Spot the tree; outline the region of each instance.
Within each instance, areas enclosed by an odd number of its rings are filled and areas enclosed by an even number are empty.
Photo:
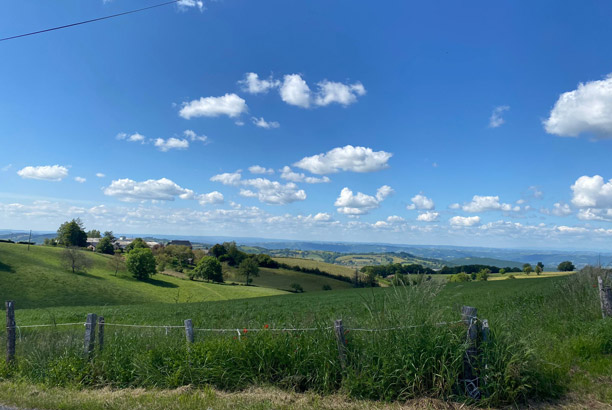
[[[540,267],[541,272],[545,271],[544,270],[544,264],[541,262],[537,262],[536,266],[537,267],[535,268]]]
[[[222,255],[226,254],[227,252],[226,248],[222,245],[218,244],[215,244],[214,246],[209,249],[209,254],[210,254],[215,257],[218,258]]]
[[[558,265],[557,269],[562,272],[573,271],[575,270],[575,267],[571,261],[563,261]]]
[[[85,233],[83,225],[79,218],[75,218],[68,222],[63,223],[59,228],[57,232],[57,240],[59,244],[68,247],[85,247],[87,244],[87,234]]]
[[[541,274],[543,270],[541,266],[539,265],[541,264],[537,264],[535,268],[535,272],[538,276],[539,275]]]
[[[96,248],[96,252],[112,255],[114,254],[114,246],[110,238],[106,236],[99,240],[97,247]]]
[[[481,269],[479,273],[476,276],[476,280],[481,281],[487,281],[490,274],[491,274],[491,270],[487,268],[483,268],[485,269]]]
[[[150,248],[142,238],[135,238],[131,243],[126,246],[125,251],[129,253],[131,251],[135,249]]]
[[[304,291],[303,287],[298,283],[292,283],[290,286],[296,294],[297,293],[303,293]]]
[[[52,238],[45,238],[44,241],[44,246],[57,246],[57,242],[56,239]]]
[[[113,242],[117,239],[114,235],[112,231],[105,231],[103,235],[105,237],[107,237]]]
[[[90,265],[90,261],[84,253],[80,251],[78,247],[67,247],[62,251],[61,256],[62,265],[67,269],[71,270],[72,273],[81,272],[85,272]]]
[[[101,235],[99,230],[91,229],[93,230],[88,231],[86,234],[88,238],[101,238]]]
[[[246,285],[250,284],[251,281],[250,276],[259,276],[259,268],[257,264],[254,260],[250,258],[246,258],[239,264],[238,269],[240,274],[246,277]]]
[[[124,259],[120,253],[114,253],[113,257],[112,257],[109,262],[109,266],[114,270],[115,277],[116,276],[119,270],[124,268],[125,264]]]
[[[195,277],[199,277],[210,281],[221,283],[223,282],[222,267],[219,261],[215,257],[211,256],[204,256],[199,262],[194,270]]]
[[[532,272],[533,272],[533,269],[531,265],[527,263],[523,265],[523,272],[528,275]]]
[[[129,272],[138,280],[145,280],[155,273],[156,266],[155,263],[155,259],[150,248],[136,248],[127,253],[126,259],[126,265]]]
[[[506,273],[506,270],[503,268],[502,267],[499,271],[499,273],[503,275],[504,274]]]
[[[226,249],[227,253],[227,259],[228,265],[232,266],[236,266],[240,265],[243,260],[247,257],[247,254],[239,250],[235,242],[227,242],[223,244]]]

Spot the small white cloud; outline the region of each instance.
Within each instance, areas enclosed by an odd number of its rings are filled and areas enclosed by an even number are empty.
[[[253,174],[274,174],[274,170],[272,169],[267,169],[264,167],[257,165],[255,165],[248,168],[249,172],[250,172]]]
[[[541,199],[543,197],[543,193],[538,186],[530,186],[528,189],[533,197],[533,198],[537,199]]]
[[[405,207],[409,210],[413,210],[415,209],[422,210],[431,210],[435,208],[435,205],[433,200],[421,194],[416,194],[411,200],[412,204]]]
[[[225,185],[237,185],[241,183],[241,176],[242,178],[240,171],[235,171],[237,172],[229,173],[224,173],[216,175],[215,175],[209,179],[214,182],[219,182]]]
[[[99,173],[94,174],[96,175],[96,177],[100,178],[104,178],[106,175],[103,173],[97,172]]]
[[[591,134],[598,138],[612,138],[612,73],[602,80],[578,84],[578,89],[561,94],[551,111],[549,118],[544,121],[545,131],[551,134],[568,137],[576,137],[582,134]]]
[[[112,181],[110,186],[106,187],[103,192],[106,195],[115,197],[122,201],[130,202],[152,200],[172,201],[177,197],[184,199],[193,199],[195,194],[192,190],[186,189],[181,187],[172,181],[166,178],[162,178],[158,180],[148,180],[139,182],[126,178]]]
[[[125,133],[120,133],[116,135],[116,139],[121,140],[126,140],[129,142],[139,142],[143,144],[146,142],[146,137],[139,133],[138,132],[131,134],[132,135]]]
[[[281,174],[281,178],[287,180],[294,182],[304,182],[313,184],[316,183],[327,183],[332,180],[326,176],[320,178],[314,177],[308,177],[303,173],[297,173],[293,171],[290,167],[286,166],[280,170]]]
[[[315,221],[320,222],[327,222],[331,220],[332,218],[330,214],[326,213],[317,213],[313,218]]]
[[[374,151],[370,148],[362,147],[354,147],[350,145],[345,145],[347,146],[335,148],[327,152],[304,158],[294,164],[295,166],[306,170],[314,174],[324,174],[335,173],[341,171],[366,172],[373,172],[388,168],[388,161],[393,154],[383,151]]]
[[[580,176],[571,187],[573,192],[573,196],[571,201],[574,206],[581,208],[612,208],[612,179],[607,182],[600,175],[596,175],[592,177],[586,176]]]
[[[189,146],[189,142],[185,139],[180,139],[172,137],[165,140],[161,138],[157,138],[154,143],[155,147],[157,147],[161,152],[166,152],[172,149],[187,149]]]
[[[203,97],[198,100],[194,100],[190,102],[184,102],[179,113],[180,116],[186,119],[190,119],[194,117],[216,117],[222,115],[226,115],[231,118],[236,118],[248,110],[245,100],[235,94],[228,94],[218,97]]]
[[[273,121],[268,122],[262,117],[258,118],[254,117],[252,117],[253,124],[254,124],[258,127],[268,129],[275,128],[279,128],[280,126],[279,122]]]
[[[263,203],[278,205],[283,205],[298,201],[302,201],[306,199],[306,194],[304,190],[298,189],[297,185],[293,183],[283,184],[277,181],[272,181],[265,178],[259,178],[242,180],[240,171],[232,173],[224,173],[213,176],[210,180],[214,182],[219,182],[225,185],[237,186],[241,187],[240,195],[248,197],[256,197]]]
[[[489,127],[494,128],[500,127],[505,122],[503,118],[502,119],[502,114],[506,111],[507,111],[511,108],[508,106],[497,106],[493,111],[489,120]]]
[[[271,77],[267,79],[260,80],[258,74],[250,72],[246,73],[244,79],[238,82],[241,86],[244,91],[252,94],[267,93],[270,89],[274,88],[278,88],[281,84],[279,80],[275,80]]]
[[[520,211],[520,207],[504,203],[500,203],[499,196],[486,196],[474,195],[472,201],[463,205],[461,208],[466,212],[473,212],[471,213],[499,210],[506,212],[516,212]]]
[[[34,179],[52,181],[60,181],[68,175],[68,170],[66,167],[58,165],[51,166],[27,166],[16,172],[20,177],[30,179]]]
[[[224,202],[224,195],[217,191],[213,191],[213,192],[198,195],[195,197],[198,201],[200,205],[216,204],[220,204]]]
[[[9,170],[11,167],[12,169],[12,164],[8,164],[6,165],[1,168],[1,171],[5,172]]]
[[[555,203],[552,210],[551,211],[552,214],[556,216],[566,216],[571,215],[572,211],[569,205],[564,203]]]
[[[337,212],[348,215],[363,215],[374,209],[378,208],[383,200],[394,191],[387,185],[378,188],[376,197],[364,194],[359,191],[356,195],[347,187],[343,188],[339,196],[333,205],[337,207]]]
[[[199,0],[180,0],[176,3],[180,10],[181,9],[192,8],[197,8],[200,12],[204,11],[204,5],[203,1]]]
[[[460,209],[461,207],[462,206],[458,203],[454,203],[450,205],[449,204],[449,209]]]
[[[451,218],[450,219],[449,221],[452,226],[459,227],[468,227],[476,225],[480,223],[480,216],[464,217],[460,216],[456,216]]]
[[[75,181],[79,183],[83,183],[86,182],[86,178],[85,178],[78,176],[74,178]]]
[[[366,91],[363,85],[359,82],[349,85],[337,82],[332,82],[325,80],[318,83],[318,93],[314,100],[315,104],[322,106],[326,106],[333,103],[337,103],[346,106],[356,102],[358,96],[362,96],[365,95]]]
[[[438,221],[439,216],[438,212],[431,211],[427,211],[427,212],[420,213],[417,218],[418,221],[429,222],[433,222]]]
[[[199,141],[204,143],[208,141],[208,137],[204,135],[197,135],[194,131],[190,130],[185,130],[183,133],[184,136],[192,142]]]
[[[311,92],[307,84],[301,77],[299,74],[291,74],[289,75],[285,75],[282,85],[280,88],[280,95],[282,100],[288,104],[298,106],[303,108],[307,108],[310,106]]]

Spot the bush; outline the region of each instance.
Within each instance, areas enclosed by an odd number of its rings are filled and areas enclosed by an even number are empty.
[[[449,282],[469,282],[471,279],[470,275],[469,275],[465,273],[459,273],[457,274],[451,275],[449,279]]]
[[[326,284],[322,286],[322,290],[324,291],[328,291],[332,290],[332,287],[330,285]]]
[[[293,283],[289,286],[293,289],[293,292],[298,293],[303,293],[304,291],[303,287],[298,283]]]

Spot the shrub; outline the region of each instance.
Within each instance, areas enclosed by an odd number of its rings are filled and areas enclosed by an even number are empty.
[[[296,294],[297,293],[303,293],[304,291],[303,287],[298,283],[292,283],[290,286]]]
[[[449,279],[449,282],[469,282],[471,279],[471,277],[465,273],[459,273],[457,274],[451,275]]]

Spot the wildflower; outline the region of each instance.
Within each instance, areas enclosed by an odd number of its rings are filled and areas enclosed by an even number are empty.
[[[264,326],[265,329],[268,329],[269,327],[268,323],[267,325],[266,323]]]
[[[243,330],[244,335],[245,334],[249,331],[245,328]]]

